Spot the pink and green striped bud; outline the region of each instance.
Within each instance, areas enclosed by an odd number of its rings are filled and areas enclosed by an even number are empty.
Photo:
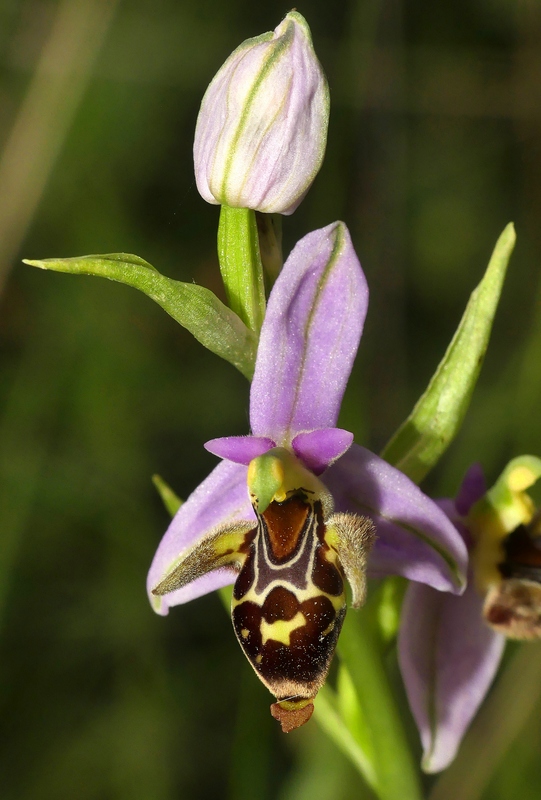
[[[302,200],[320,168],[325,152],[329,112],[329,94],[327,82],[313,48],[309,27],[301,14],[291,11],[275,30],[245,41],[232,53],[211,82],[203,99],[196,127],[194,147],[195,176],[199,192],[209,203],[252,209],[267,213],[291,214]]]

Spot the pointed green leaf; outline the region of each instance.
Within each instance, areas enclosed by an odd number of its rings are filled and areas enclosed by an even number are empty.
[[[152,481],[158,492],[166,509],[172,518],[181,506],[183,502],[163,479],[160,475],[156,474],[152,476]]]
[[[260,254],[257,224],[254,211],[246,208],[233,208],[224,205],[221,208],[218,235],[218,251],[220,268],[230,307],[236,313],[249,329],[259,334],[265,313],[265,297],[262,262]]]
[[[421,481],[445,451],[457,432],[465,414],[483,362],[509,259],[513,250],[516,238],[513,223],[506,226],[497,242],[484,277],[472,294],[457,330],[444,356],[426,390],[417,403],[411,414],[400,427],[382,452],[384,458],[417,482]]]
[[[26,264],[44,269],[67,273],[100,276],[128,285],[140,290],[155,301],[174,319],[193,334],[195,338],[211,351],[233,364],[247,378],[252,379],[257,343],[254,333],[248,329],[237,315],[223,304],[210,290],[197,285],[178,281],[165,277],[143,259],[134,255],[120,253],[116,254],[94,255],[63,259],[23,260]]]

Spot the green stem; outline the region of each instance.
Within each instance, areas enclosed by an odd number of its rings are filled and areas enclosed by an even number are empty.
[[[230,308],[235,312],[250,330],[258,334],[261,328],[266,307],[262,265],[255,212],[249,209],[222,206],[218,232],[218,252],[220,267]]]
[[[329,686],[325,685],[318,693],[314,708],[314,717],[328,736],[349,759],[360,773],[368,785],[375,791],[377,790],[377,778],[370,758],[345,724],[340,714],[336,708],[337,699],[335,694]]]
[[[420,800],[422,796],[417,769],[413,759],[385,667],[379,640],[374,627],[366,612],[348,613],[338,644],[339,654],[347,665],[355,688],[361,709],[373,746],[373,766],[376,776],[376,791],[381,800]]]

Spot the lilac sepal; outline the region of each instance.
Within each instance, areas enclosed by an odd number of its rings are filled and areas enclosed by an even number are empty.
[[[463,595],[459,597],[435,591],[427,586],[411,583],[404,598],[398,644],[400,666],[410,705],[420,733],[424,751],[422,764],[424,771],[432,773],[443,770],[453,759],[464,734],[490,686],[500,662],[505,640],[484,623],[482,615],[483,600],[470,581]]]
[[[206,450],[219,457],[240,464],[247,466],[251,460],[265,453],[276,446],[274,442],[270,439],[265,437],[247,436],[233,436],[213,439],[203,444]]]
[[[473,504],[479,500],[487,491],[486,479],[480,463],[474,463],[469,467],[463,480],[458,494],[455,501],[456,510],[460,516],[466,516]]]
[[[292,448],[298,458],[303,462],[305,466],[317,475],[319,475],[346,452],[353,442],[353,434],[343,429],[335,428],[327,428],[298,434],[292,440]]]
[[[183,588],[161,597],[152,596],[151,591],[172,569],[179,560],[184,551],[218,525],[237,521],[256,520],[248,495],[246,483],[247,467],[223,460],[197,488],[180,508],[161,541],[152,563],[147,580],[147,588],[151,604],[157,613],[167,615],[169,607],[183,603],[221,587],[234,582],[235,576],[232,571],[225,569],[217,570],[194,581]]]
[[[400,574],[412,580],[428,584],[441,591],[460,592],[464,585],[467,566],[467,550],[461,535],[438,505],[424,494],[407,476],[365,448],[353,444],[346,454],[324,474],[323,480],[333,495],[337,510],[353,512],[371,517],[376,525],[377,539],[369,561],[369,573],[376,578],[388,574]]]
[[[278,444],[287,446],[298,433],[335,426],[343,395],[360,339],[368,303],[367,284],[344,223],[338,222],[311,233],[297,243],[276,282],[270,297],[260,340],[250,402],[251,431],[257,436],[268,436]]]

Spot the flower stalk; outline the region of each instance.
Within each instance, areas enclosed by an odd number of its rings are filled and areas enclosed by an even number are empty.
[[[266,303],[262,263],[259,246],[258,228],[254,211],[246,208],[233,208],[222,205],[220,212],[220,218],[218,232],[218,254],[221,273],[226,291],[229,306],[238,316],[246,326],[258,336],[264,319]]]

